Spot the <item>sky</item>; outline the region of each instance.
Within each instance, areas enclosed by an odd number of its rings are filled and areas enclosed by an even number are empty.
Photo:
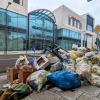
[[[28,6],[28,10],[29,12],[36,9],[42,9],[40,8],[45,9],[47,9],[52,11],[62,5],[65,5],[66,6],[77,13],[77,14],[81,15],[87,13],[88,13],[93,16],[94,19],[95,17],[95,25],[100,24],[100,0],[94,0],[90,2],[87,2],[87,0],[28,0],[29,2]]]

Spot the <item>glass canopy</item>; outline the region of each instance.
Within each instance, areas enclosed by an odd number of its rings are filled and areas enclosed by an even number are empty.
[[[56,28],[56,24],[55,24],[56,22],[55,17],[52,12],[46,9],[37,9],[39,10],[35,10],[29,13],[28,16],[28,21],[29,27],[28,31],[29,35],[29,48],[30,50],[33,46],[34,47],[38,50],[42,50],[43,49],[47,46],[52,44],[53,43],[54,43],[55,38],[54,36]]]

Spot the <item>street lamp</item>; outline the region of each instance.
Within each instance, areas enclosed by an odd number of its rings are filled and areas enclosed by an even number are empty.
[[[5,10],[5,22],[6,26],[5,37],[5,47],[4,54],[7,55],[7,25],[8,27],[7,22],[7,11],[8,7],[13,3],[9,2],[8,3],[8,4]]]
[[[6,8],[7,11],[8,7],[13,3],[9,2],[8,3],[8,4]]]

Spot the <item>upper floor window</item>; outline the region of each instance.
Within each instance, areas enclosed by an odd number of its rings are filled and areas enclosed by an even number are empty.
[[[86,29],[91,32],[93,32],[94,26],[94,20],[91,16],[87,15],[87,25]]]
[[[87,31],[93,32],[93,27],[91,25],[87,25]]]
[[[14,0],[12,1],[18,4],[20,4],[20,0]]]
[[[76,28],[81,29],[82,29],[82,25],[80,21],[72,17],[69,17],[68,20],[68,24]]]
[[[69,16],[68,20],[68,24],[71,25],[71,18]]]
[[[73,18],[73,27],[75,27],[75,20]]]

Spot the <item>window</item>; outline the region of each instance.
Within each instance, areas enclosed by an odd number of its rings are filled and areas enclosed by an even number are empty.
[[[94,20],[91,16],[87,15],[87,30],[91,32],[93,32],[94,24]]]
[[[12,32],[8,32],[7,42],[8,48],[7,48],[9,51],[14,50],[19,50],[19,51],[27,49],[26,48],[26,34],[24,33]]]
[[[79,29],[80,27],[80,23],[78,22],[77,28]]]
[[[0,30],[0,51],[3,51],[5,47],[5,31],[4,30]]]
[[[82,24],[80,22],[80,26],[79,29],[82,29]]]
[[[22,15],[20,15],[16,13],[8,11],[7,14],[7,25],[19,28],[26,29],[27,27],[27,17]]]
[[[7,12],[7,25],[15,27],[17,27],[17,14],[12,12]]]
[[[4,50],[6,45],[7,45],[7,50],[9,51],[13,50],[11,51],[16,50],[14,51],[19,50],[26,50],[26,44],[27,46],[26,40],[27,32],[26,34],[27,28],[27,17],[13,12],[9,11],[8,10],[6,14],[5,11],[6,10],[0,9],[0,22],[1,26],[6,24],[9,26],[7,31],[5,31],[6,28],[4,25],[2,30],[0,28],[0,51],[3,51]],[[5,43],[5,34],[7,34],[7,43]],[[5,17],[7,20],[7,23],[5,19]],[[7,14],[7,19],[6,16],[5,15]]]
[[[68,20],[68,24],[76,28],[81,29],[82,29],[82,25],[80,21],[72,17],[69,17]]]
[[[23,5],[23,0],[22,1],[22,7]]]
[[[71,17],[71,24],[69,25],[73,26],[73,19]]]
[[[5,24],[6,23],[5,18],[5,12],[1,12],[0,10],[0,24]]]
[[[14,0],[12,1],[18,4],[20,4],[20,0]]]
[[[87,30],[91,32],[92,32],[93,28],[91,25],[87,25]]]
[[[69,37],[69,30],[65,29],[63,29],[63,36],[65,37]]]
[[[68,24],[71,25],[71,18],[69,16],[68,20]]]
[[[77,22],[75,19],[75,25],[73,25],[77,28],[76,26]]]
[[[73,18],[73,28],[75,25],[75,20]]]
[[[26,16],[18,15],[16,16],[18,17],[17,20],[18,21],[17,26],[19,28],[26,29],[27,27],[27,20]]]

